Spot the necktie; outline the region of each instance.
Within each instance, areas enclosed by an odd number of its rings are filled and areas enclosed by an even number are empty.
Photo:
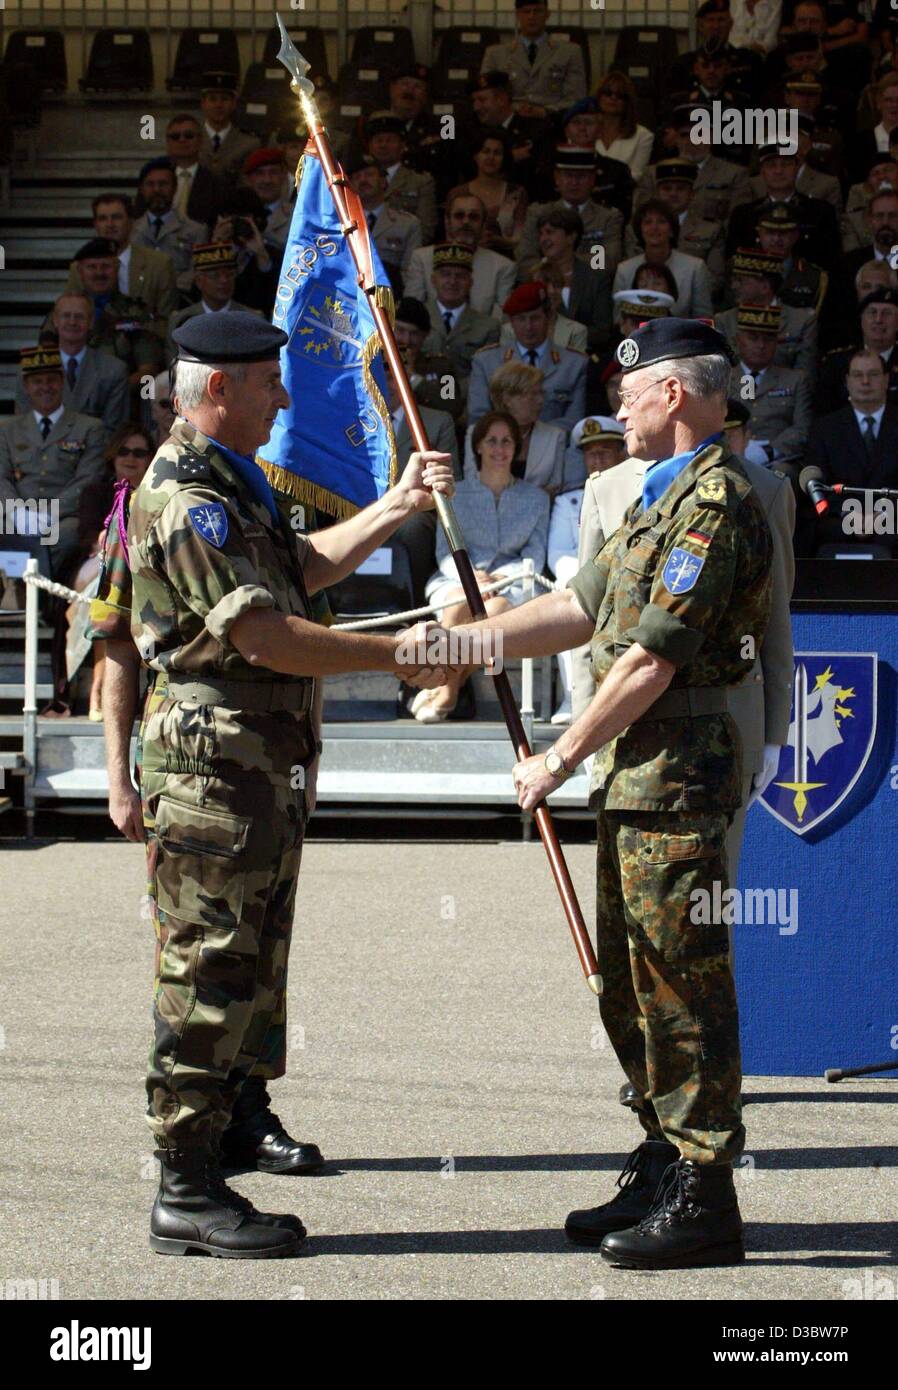
[[[40,424],[40,428],[43,439],[45,442],[52,428],[52,422],[49,417],[45,416],[41,418]]]
[[[453,314],[449,311],[444,311],[443,318],[447,334],[451,333],[453,322]]]
[[[538,352],[534,349],[530,348],[527,352],[528,359],[531,366],[536,366],[538,359]]]
[[[533,66],[537,53],[537,44],[534,42],[530,42],[527,51],[528,61],[531,67]]]
[[[70,390],[74,391],[77,379],[78,365],[76,358],[74,356],[70,356],[66,365],[66,376],[67,384]]]
[[[865,449],[868,457],[872,455],[876,440],[874,429],[874,417],[868,415],[863,417],[864,423],[864,427],[862,433]]]
[[[212,137],[212,147],[215,154],[219,152],[221,145],[221,136],[216,132]]]
[[[158,216],[150,219],[154,229],[154,241],[158,241],[161,231],[163,223],[163,218]]]
[[[370,231],[373,231],[378,215],[376,212],[369,212],[367,215],[367,222]]]

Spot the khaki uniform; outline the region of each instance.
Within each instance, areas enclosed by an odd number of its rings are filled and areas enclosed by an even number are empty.
[[[710,154],[698,167],[690,208],[694,216],[726,225],[734,208],[752,201],[752,191],[747,170],[741,166]],[[655,165],[648,168],[640,181],[634,201],[635,209],[648,198],[656,196]]]
[[[774,365],[802,370],[812,383],[817,372],[817,316],[813,309],[782,305],[782,316]],[[714,324],[725,337],[735,352],[738,311],[735,307],[715,315]]]
[[[744,382],[743,377],[747,375],[740,364],[733,368],[729,395],[742,401],[749,410],[752,439],[769,443],[783,459],[802,454],[806,445],[811,419],[812,387],[804,373],[795,369],[772,365],[765,370],[757,382]],[[743,395],[743,385],[747,390],[750,384],[753,395]]]
[[[377,215],[371,237],[386,268],[398,269],[404,277],[408,270],[413,252],[421,246],[422,235],[420,221],[411,214],[393,209],[385,201]]]
[[[240,178],[247,155],[260,147],[260,141],[257,137],[246,134],[232,125],[221,143],[217,153],[213,148],[212,142],[204,123],[198,159],[199,163],[210,170],[213,175],[226,181],[235,182]]]
[[[154,236],[155,229],[152,224],[149,213],[145,213],[134,225],[132,236],[132,245],[138,245],[160,252],[168,257],[174,268],[176,285],[180,291],[188,292],[192,284],[192,253],[194,244],[206,241],[208,228],[173,211],[162,225],[158,238]]]
[[[104,450],[106,434],[102,423],[96,418],[65,409],[44,440],[33,412],[29,407],[28,413],[11,417],[0,430],[0,504],[17,498],[58,504],[58,540],[50,548],[51,568],[55,577],[63,570],[78,546],[78,506],[83,488],[103,475],[105,468]]]
[[[422,351],[427,354],[445,355],[449,357],[458,376],[466,377],[470,375],[472,358],[484,346],[497,343],[499,339],[499,325],[495,317],[475,311],[468,303],[456,319],[451,333],[447,334],[444,322],[440,314],[436,299],[430,295],[427,305],[433,327],[422,345]]]
[[[417,217],[421,227],[422,244],[428,244],[432,241],[437,225],[436,190],[433,177],[428,173],[419,173],[401,164],[387,185],[384,200],[386,205],[396,212],[405,213]]]
[[[548,36],[538,43],[534,63],[529,63],[526,47],[519,37],[488,47],[484,55],[481,72],[506,71],[511,78],[514,103],[527,102],[554,112],[562,112],[586,96],[586,75],[581,49],[567,41]]]

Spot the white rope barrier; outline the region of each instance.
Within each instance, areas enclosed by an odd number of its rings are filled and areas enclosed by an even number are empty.
[[[333,625],[334,629],[347,630],[356,630],[400,624],[436,613],[446,606],[445,600],[439,605],[432,605],[375,618]],[[549,590],[556,589],[556,582],[535,573],[528,575],[523,571],[512,574],[481,588],[480,593],[486,596],[512,586],[526,577]]]
[[[23,577],[25,583],[34,585],[36,587],[68,601],[75,601],[86,604],[91,603],[92,595],[76,591],[46,578],[37,573],[30,573],[26,572]]]

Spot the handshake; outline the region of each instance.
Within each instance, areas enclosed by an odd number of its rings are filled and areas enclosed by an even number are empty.
[[[498,629],[460,626],[449,630],[432,620],[420,622],[413,627],[402,630],[396,636],[394,654],[397,673],[406,684],[418,689],[434,689],[446,684],[452,674],[465,674],[482,667],[497,675],[503,669],[502,652],[502,632]]]

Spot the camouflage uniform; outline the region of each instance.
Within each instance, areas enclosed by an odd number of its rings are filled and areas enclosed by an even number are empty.
[[[724,442],[701,449],[647,513],[639,499],[625,515],[621,528],[570,582],[583,609],[597,621],[591,649],[592,671],[599,686],[621,652],[636,642],[677,666],[671,685],[650,710],[595,754],[592,804],[598,806],[597,955],[603,983],[600,1015],[620,1061],[641,1099],[640,1119],[648,1136],[677,1144],[683,1157],[707,1164],[731,1162],[742,1151],[738,1017],[725,922],[707,927],[691,921],[695,890],[727,887],[726,831],[742,797],[741,748],[737,729],[726,709],[726,687],[741,682],[753,663],[740,654],[747,634],[760,646],[770,611],[772,539],[764,514],[739,463]],[[674,567],[699,565],[676,594]]]
[[[250,667],[227,639],[231,623],[254,606],[315,618],[302,576],[309,544],[284,518],[276,528],[266,507],[255,501],[223,455],[194,427],[179,419],[132,500],[128,533],[134,596],[131,634],[156,677],[147,699],[140,735],[140,776],[154,908],[160,924],[161,956],[154,1006],[156,1031],[148,1073],[149,1122],[160,1150],[216,1149],[241,1083],[251,1074],[268,1078],[283,1074],[285,1063],[284,993],[295,892],[306,819],[304,791],[296,785],[296,766],[311,764],[317,747],[311,721],[314,681]],[[197,527],[210,510],[228,523],[209,539]]]

